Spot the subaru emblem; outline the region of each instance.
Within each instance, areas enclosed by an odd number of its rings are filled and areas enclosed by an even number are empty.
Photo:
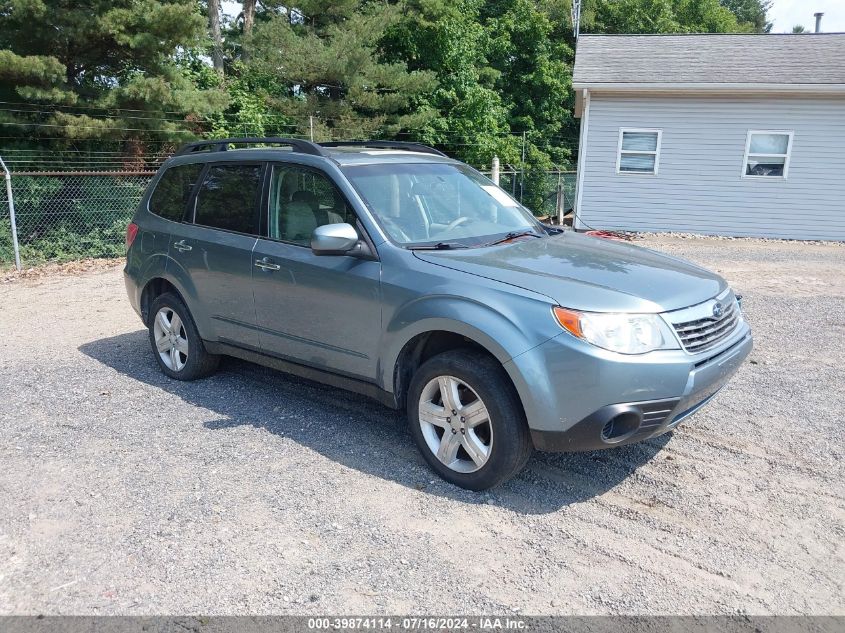
[[[714,317],[718,319],[719,318],[723,315],[723,311],[724,311],[723,305],[719,302],[718,302],[713,305],[712,312]]]

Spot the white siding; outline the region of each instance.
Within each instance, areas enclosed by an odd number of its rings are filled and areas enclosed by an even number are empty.
[[[590,227],[623,230],[692,232],[727,235],[811,239],[845,240],[845,99],[817,97],[686,97],[667,95],[642,96],[590,94],[589,127],[578,228]],[[795,130],[787,179],[741,178],[747,134],[749,130]],[[616,174],[619,128],[662,129],[659,175]]]

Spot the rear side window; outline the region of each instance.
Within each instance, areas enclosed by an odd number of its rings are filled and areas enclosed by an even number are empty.
[[[197,195],[194,222],[200,225],[247,234],[258,234],[257,220],[261,189],[262,165],[211,165],[208,170]]]
[[[202,169],[203,164],[190,164],[170,168],[161,177],[150,199],[148,207],[151,212],[166,219],[178,222],[182,220],[189,197]]]

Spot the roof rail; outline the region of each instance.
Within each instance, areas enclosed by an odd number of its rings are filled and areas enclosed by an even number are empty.
[[[258,143],[265,144],[288,145],[296,152],[320,156],[326,155],[319,145],[308,140],[276,137],[242,137],[213,140],[196,141],[183,145],[173,156],[178,156],[205,151],[214,152],[227,150],[229,145],[257,144]]]
[[[413,142],[392,141],[378,140],[369,140],[365,141],[336,141],[319,143],[323,147],[360,147],[378,149],[393,149],[418,152],[436,155],[445,157],[447,155],[438,150],[422,144]]]

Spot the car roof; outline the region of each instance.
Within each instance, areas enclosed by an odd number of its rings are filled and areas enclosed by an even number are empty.
[[[448,157],[410,150],[348,147],[325,148],[331,159],[340,164],[347,165],[356,164],[429,162],[448,163],[459,162]]]
[[[321,144],[293,139],[225,139],[217,141],[201,141],[188,144],[179,150],[169,162],[187,163],[244,160],[277,161],[296,156],[309,156],[313,159],[329,160],[340,166],[391,163],[456,163],[460,162],[446,156],[435,149],[415,143],[407,143],[388,141],[350,141],[348,145],[343,142],[336,142]],[[230,146],[237,143],[270,144],[275,146],[232,148]]]
[[[443,162],[452,163],[457,161],[447,157],[427,153],[403,150],[337,147],[323,148],[327,158],[341,165],[367,164],[382,163]],[[300,154],[288,148],[242,148],[228,150],[224,152],[207,152],[192,154],[207,156],[213,161],[215,157],[222,160],[234,157],[255,160],[278,160],[282,157]]]

